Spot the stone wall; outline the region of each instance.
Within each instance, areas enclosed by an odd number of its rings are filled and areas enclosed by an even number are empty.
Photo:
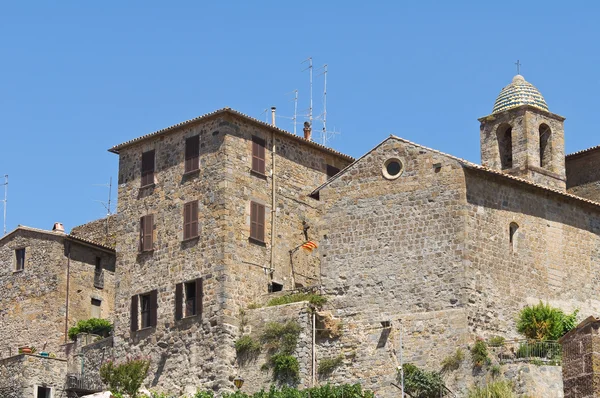
[[[574,154],[566,157],[567,190],[571,193],[600,203],[600,148],[577,154]]]
[[[235,353],[233,345],[238,330],[240,309],[255,301],[260,301],[272,280],[282,283],[286,290],[291,288],[290,250],[304,242],[302,221],[310,222],[309,239],[317,228],[312,221],[318,203],[306,197],[312,189],[325,181],[327,164],[343,167],[350,159],[342,161],[315,146],[301,145],[296,141],[276,133],[277,221],[273,279],[268,271],[270,267],[271,178],[271,132],[264,126],[242,121],[233,115],[221,115],[120,150],[118,213],[121,221],[117,237],[117,281],[115,348],[119,357],[123,354],[150,356],[153,365],[147,383],[149,387],[179,393],[194,391],[198,388],[231,388],[234,375]],[[199,277],[204,277],[203,316],[174,322],[175,285]],[[156,328],[130,332],[130,308],[131,296],[158,289],[158,323]],[[266,204],[265,231],[267,240],[263,246],[248,242],[250,199]],[[315,284],[319,259],[316,254],[299,251],[293,257],[297,283],[304,285]],[[255,176],[250,173],[252,134],[267,139],[267,176]],[[183,242],[183,204],[194,199],[199,200],[199,238]],[[200,135],[200,171],[184,176],[184,152],[185,138]],[[140,216],[154,214],[154,251],[140,254],[138,248]],[[155,186],[140,189],[141,153],[152,149],[156,151]]]
[[[65,333],[67,286],[67,270],[68,256],[63,234],[20,229],[5,239],[0,246],[0,318],[2,322],[0,329],[0,358],[15,355],[20,346],[33,346],[39,351],[53,352],[58,356],[62,355],[61,345],[65,342]],[[91,318],[91,298],[102,300],[102,315],[109,318],[113,311],[114,277],[111,271],[106,272],[104,289],[94,288],[94,270],[96,257],[100,257],[108,267],[114,269],[114,254],[71,242],[69,312],[68,327],[73,326],[79,320]],[[25,270],[15,272],[15,250],[19,248],[25,248]]]
[[[565,398],[580,398],[597,397],[600,392],[600,385],[598,377],[600,370],[598,354],[598,347],[600,344],[600,333],[599,335],[600,324],[599,320],[594,317],[589,317],[580,324],[561,339],[562,346],[563,366],[564,394]]]
[[[65,359],[47,358],[36,355],[31,355],[23,354],[0,360],[0,396],[3,398],[16,398],[33,397],[36,386],[49,387],[53,389],[54,397],[61,397],[64,393],[64,386],[66,377],[67,363]]]
[[[528,304],[536,304],[541,300],[569,312],[577,308],[583,317],[600,312],[600,301],[597,297],[597,285],[600,278],[600,208],[544,191],[526,184],[521,184],[487,173],[465,169],[467,204],[465,258],[467,285],[464,290],[468,297],[469,322],[473,331],[485,337],[495,334],[516,338],[516,318],[521,308]],[[519,226],[511,245],[509,228],[512,222]]]
[[[116,246],[117,233],[118,227],[118,215],[112,215],[107,217],[89,222],[85,224],[74,227],[71,229],[70,234],[88,240],[113,248]]]

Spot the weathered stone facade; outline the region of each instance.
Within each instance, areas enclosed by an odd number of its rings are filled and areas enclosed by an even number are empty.
[[[599,352],[600,340],[600,321],[596,318],[592,316],[585,320],[561,339],[563,358],[563,366],[564,398],[595,398],[600,397],[600,356]]]
[[[61,345],[66,342],[65,329],[75,325],[77,321],[92,317],[92,310],[98,311],[100,316],[108,319],[112,318],[114,302],[114,278],[115,256],[111,249],[89,243],[62,233],[20,227],[0,240],[0,316],[2,323],[0,327],[0,358],[9,357],[18,354],[18,348],[24,346],[35,347],[39,352],[46,351],[62,357]],[[16,270],[16,249],[25,249],[25,263],[22,270]],[[97,287],[96,266],[98,259],[102,268],[102,288]],[[98,300],[99,308],[92,309],[92,300]]]
[[[40,387],[50,389],[52,396],[56,398],[65,396],[64,387],[66,377],[67,363],[66,359],[48,358],[35,355],[23,354],[0,360],[0,396],[3,398],[29,398],[38,396],[35,391]]]
[[[574,194],[600,203],[600,169],[597,164],[600,164],[600,147],[594,148],[569,155],[566,158],[567,191]]]
[[[117,226],[118,220],[116,215],[111,215],[104,218],[100,219],[81,225],[72,228],[69,235],[71,235],[92,241],[103,245],[112,248],[116,247],[116,242]]]

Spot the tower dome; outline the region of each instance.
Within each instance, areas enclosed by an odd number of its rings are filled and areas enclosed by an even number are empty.
[[[517,107],[523,105],[529,105],[545,111],[550,111],[543,97],[537,88],[525,80],[523,76],[517,74],[513,79],[511,83],[502,89],[495,102],[492,113],[493,114]]]

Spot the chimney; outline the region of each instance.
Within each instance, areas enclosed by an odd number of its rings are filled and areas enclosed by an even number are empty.
[[[304,129],[303,127],[304,134],[304,138],[307,140],[311,140],[311,126],[309,122],[307,121],[305,122],[304,123]]]
[[[65,232],[64,227],[62,223],[56,222],[53,227],[52,230],[54,232],[66,233]]]
[[[272,126],[276,126],[276,107],[272,106],[274,107],[271,107],[272,122]]]

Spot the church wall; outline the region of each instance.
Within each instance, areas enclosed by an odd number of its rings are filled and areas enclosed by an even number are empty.
[[[465,261],[466,268],[469,320],[472,330],[484,338],[497,334],[507,337],[518,337],[515,327],[516,318],[520,309],[529,304],[536,304],[541,300],[569,312],[579,307],[581,317],[599,313],[600,307],[596,287],[600,279],[600,209],[589,205],[526,185],[478,171],[465,169],[467,193],[467,225]],[[511,245],[509,225],[516,222],[518,229]]]
[[[568,192],[600,203],[600,148],[594,150],[566,157],[567,187]]]
[[[363,382],[365,387],[392,396],[398,393],[389,386],[396,373],[400,319],[404,322],[406,337],[404,361],[416,363],[438,371],[440,361],[468,341],[467,319],[463,309],[467,298],[463,295],[464,275],[463,263],[464,237],[464,175],[458,161],[390,137],[321,191],[321,200],[325,203],[322,233],[327,236],[322,253],[323,287],[330,300],[325,309],[344,323],[344,334],[340,339],[323,342],[319,352],[322,358],[344,354],[344,368],[338,370],[331,380],[340,381],[338,375],[352,375],[350,379]],[[391,181],[382,177],[382,164],[392,156],[402,160],[405,168],[401,177]],[[381,322],[391,320],[391,329],[386,332]]]

